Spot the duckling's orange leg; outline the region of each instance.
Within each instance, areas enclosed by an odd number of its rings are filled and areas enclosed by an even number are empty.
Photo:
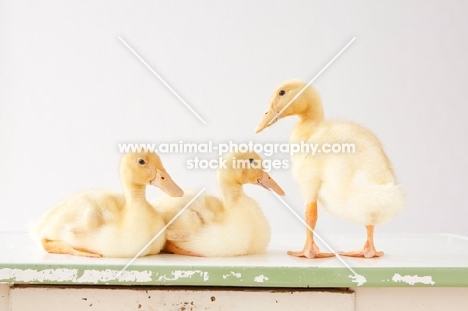
[[[358,257],[371,258],[376,257],[380,257],[384,255],[384,253],[380,251],[376,251],[374,244],[373,236],[374,234],[374,226],[370,225],[366,226],[367,234],[367,239],[362,250],[361,251],[347,252],[340,252],[339,254],[343,256]]]
[[[75,248],[69,245],[62,241],[58,240],[53,240],[43,239],[42,238],[41,243],[45,250],[50,253],[63,254],[67,254],[79,256],[91,257],[98,258],[103,257],[99,254],[93,253],[86,250],[82,249]]]
[[[305,218],[306,222],[311,229],[307,228],[306,242],[304,246],[302,251],[288,251],[289,255],[298,257],[315,258],[321,258],[332,257],[335,255],[332,253],[324,253],[320,252],[319,248],[315,243],[313,237],[314,230],[317,222],[318,216],[317,209],[317,205],[316,201],[315,201],[307,205],[305,213]]]
[[[199,254],[188,251],[178,247],[174,243],[170,241],[166,241],[166,243],[163,250],[166,252],[180,255],[193,256],[200,257],[204,257],[204,256]]]

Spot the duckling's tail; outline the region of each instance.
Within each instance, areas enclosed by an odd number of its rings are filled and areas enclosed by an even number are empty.
[[[355,222],[367,225],[379,225],[387,222],[393,218],[397,213],[406,208],[406,198],[399,185],[390,183],[383,185],[376,185],[370,186],[357,190],[348,202],[349,205],[347,210],[349,211]]]

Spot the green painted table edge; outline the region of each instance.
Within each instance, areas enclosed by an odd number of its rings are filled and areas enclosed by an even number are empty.
[[[172,286],[211,286],[244,287],[319,288],[368,287],[468,287],[468,267],[396,267],[374,268],[355,268],[358,277],[346,268],[282,267],[242,266],[133,266],[119,275],[122,266],[112,265],[103,266],[69,265],[40,265],[26,264],[6,265],[2,264],[0,268],[0,283],[39,285],[117,285]]]

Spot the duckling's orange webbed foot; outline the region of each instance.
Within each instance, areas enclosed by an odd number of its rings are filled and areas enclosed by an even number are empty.
[[[345,252],[340,252],[339,255],[344,256],[352,257],[369,258],[380,257],[384,255],[384,252],[380,251],[376,251],[373,240],[374,228],[374,226],[368,225],[370,226],[366,226],[367,234],[367,240],[362,250],[361,251]]]
[[[367,258],[371,258],[380,257],[384,255],[384,252],[380,251],[376,251],[375,248],[371,249],[371,248],[365,246],[361,251],[344,252],[340,252],[339,255],[342,256],[354,257]]]
[[[306,241],[304,247],[302,251],[287,251],[288,255],[299,257],[303,257],[311,259],[314,258],[326,258],[335,256],[335,253],[322,253],[314,242],[313,231],[316,225],[318,215],[317,212],[317,203],[318,202],[314,201],[306,206],[305,215],[305,219],[307,223],[308,227],[306,234]]]
[[[287,253],[292,256],[299,257],[303,257],[311,259],[314,258],[327,258],[335,256],[335,254],[331,253],[321,253],[318,247],[315,243],[306,243],[302,251],[288,251]]]
[[[69,245],[62,241],[58,240],[54,240],[42,239],[41,243],[45,250],[50,253],[61,254],[67,254],[79,256],[97,258],[101,258],[102,256],[101,254],[93,253],[89,251],[82,249],[75,248]]]
[[[384,255],[384,252],[380,251],[376,251],[376,250],[373,244],[369,243],[367,240],[362,250],[360,251],[344,252],[340,252],[339,255],[344,256],[352,257],[369,258],[380,257]]]
[[[170,241],[166,241],[166,243],[163,249],[163,251],[170,253],[181,255],[191,256],[200,257],[205,257],[203,255],[191,252],[178,247],[174,243]]]

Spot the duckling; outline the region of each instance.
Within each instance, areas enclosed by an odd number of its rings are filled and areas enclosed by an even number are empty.
[[[165,225],[163,218],[146,200],[146,185],[152,185],[158,187],[171,196],[183,196],[183,191],[171,178],[164,168],[158,155],[152,152],[126,153],[122,158],[120,164],[120,175],[124,190],[124,194],[101,191],[89,191],[69,197],[46,213],[33,229],[33,233],[47,252],[54,253],[93,257],[134,257],[152,239],[162,230]],[[142,252],[141,256],[159,253],[165,242],[165,234],[161,234],[151,245]]]
[[[315,155],[304,153],[297,153],[292,156],[292,165],[293,175],[306,202],[305,218],[308,225],[314,230],[317,220],[317,201],[326,210],[333,214],[358,224],[365,225],[367,233],[367,239],[362,250],[339,253],[346,256],[371,258],[382,256],[383,252],[376,250],[374,243],[374,227],[390,220],[396,213],[405,208],[404,195],[396,181],[392,167],[379,141],[373,133],[361,126],[350,122],[332,121],[325,120],[320,96],[314,88],[299,81],[288,81],[278,86],[271,97],[268,108],[255,131],[257,133],[277,122],[279,119],[294,115],[299,117],[298,123],[294,126],[290,139],[291,143],[314,143],[320,146],[324,144],[345,143],[354,144],[355,153],[345,154],[320,153]],[[314,242],[313,231],[307,230],[306,241],[302,251],[288,251],[289,255],[300,257],[314,258],[329,257],[335,255],[331,253],[322,253]]]
[[[168,228],[166,234],[167,242],[164,250],[177,254],[210,257],[223,257],[256,254],[265,252],[270,240],[270,229],[268,221],[256,201],[245,194],[243,190],[243,184],[253,184],[258,185],[268,190],[272,190],[280,195],[284,195],[284,191],[280,187],[262,168],[262,159],[257,153],[234,153],[224,155],[225,167],[220,167],[217,172],[217,179],[221,198],[205,194],[198,197]],[[194,197],[194,192],[187,192],[183,198],[174,198],[163,196],[156,199],[153,204],[162,215],[167,223]]]

